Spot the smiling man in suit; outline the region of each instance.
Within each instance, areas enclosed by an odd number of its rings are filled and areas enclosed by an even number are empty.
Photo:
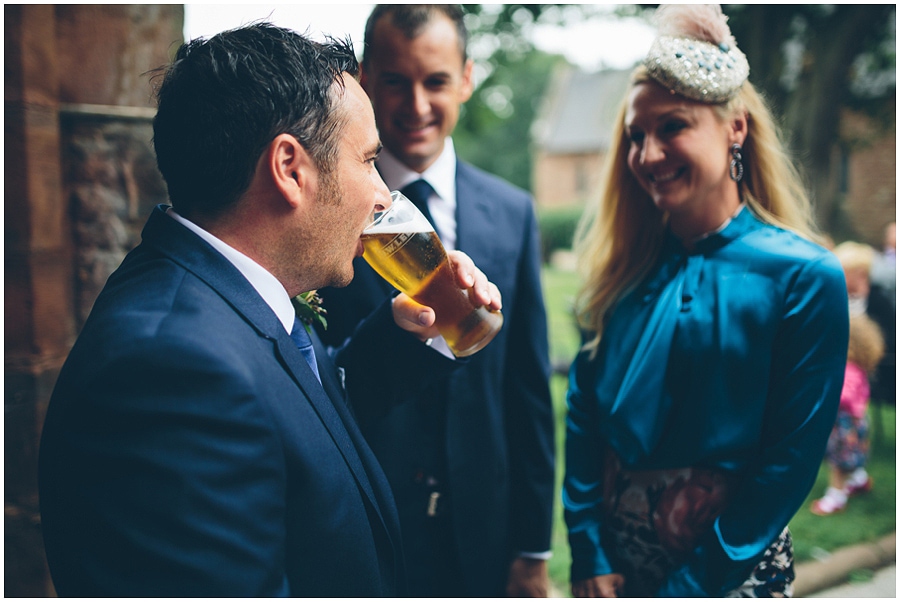
[[[396,509],[386,478],[355,424],[345,397],[356,396],[361,407],[392,403],[418,386],[416,376],[447,373],[457,366],[423,343],[435,335],[433,312],[401,294],[375,309],[353,340],[337,354],[341,374],[318,340],[296,319],[291,297],[320,287],[346,285],[353,276],[353,259],[361,255],[360,235],[374,209],[390,204],[389,192],[373,166],[380,144],[370,103],[355,77],[358,67],[351,47],[341,42],[315,43],[290,30],[258,23],[181,46],[172,65],[161,71],[154,139],[159,167],[168,185],[172,206],[157,206],[144,228],[141,244],[128,255],[102,291],[57,381],[44,426],[40,459],[41,512],[47,557],[57,593],[63,596],[320,596],[359,597],[404,595],[405,573]],[[454,255],[458,282],[474,287],[481,301],[499,308],[497,291],[464,255]],[[399,364],[408,367],[397,380],[376,379]]]
[[[385,149],[376,165],[390,189],[401,189],[429,214],[445,247],[463,250],[503,292],[505,325],[495,339],[461,368],[384,416],[359,412],[362,430],[385,470],[397,501],[409,569],[411,596],[547,596],[548,584],[546,559],[549,555],[554,484],[554,428],[550,394],[547,325],[541,289],[538,228],[530,195],[456,158],[451,137],[463,103],[473,94],[472,61],[466,57],[466,31],[461,10],[457,5],[377,5],[366,26],[361,82],[371,99]],[[391,287],[358,260],[354,280],[347,288],[322,291],[330,322],[326,338],[335,345],[351,334],[358,321],[392,293]],[[448,351],[445,343],[437,338],[432,346]]]

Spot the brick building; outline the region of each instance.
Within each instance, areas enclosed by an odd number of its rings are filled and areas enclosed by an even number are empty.
[[[628,82],[630,70],[607,70],[594,73],[586,73],[568,65],[563,65],[553,73],[533,128],[532,164],[532,189],[539,207],[582,205],[589,199],[597,198],[603,161],[610,144],[611,129]]]
[[[860,114],[845,112],[842,118],[841,136],[843,141],[841,156],[842,171],[845,176],[841,186],[843,196],[842,213],[842,231],[835,234],[840,238],[846,238],[868,243],[880,250],[883,239],[885,225],[896,218],[896,142],[895,129],[885,130],[870,118]]]

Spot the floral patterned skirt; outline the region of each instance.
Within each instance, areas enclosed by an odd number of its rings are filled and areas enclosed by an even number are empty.
[[[604,491],[604,519],[603,546],[616,570],[625,576],[624,596],[629,597],[652,597],[671,572],[684,563],[727,505],[730,493],[736,489],[737,479],[721,470],[691,468],[651,471],[624,471],[615,453],[610,450],[606,456]],[[789,531],[786,527],[779,537],[766,551],[764,556],[741,586],[730,592],[726,597],[791,597],[794,577],[792,544]]]
[[[867,417],[856,418],[848,412],[839,409],[836,421],[827,443],[826,458],[829,463],[844,472],[848,473],[866,465],[869,452],[869,425]]]

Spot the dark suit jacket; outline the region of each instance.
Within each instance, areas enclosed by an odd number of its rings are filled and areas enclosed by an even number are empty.
[[[873,283],[868,296],[866,314],[877,323],[883,335],[884,341],[884,356],[878,365],[872,384],[872,399],[881,402],[893,405],[896,401],[896,305],[884,287]]]
[[[421,483],[421,474],[435,472],[448,488],[455,535],[469,596],[503,596],[511,555],[514,551],[549,551],[554,483],[554,427],[549,386],[547,327],[540,280],[540,242],[531,196],[495,177],[459,161],[457,175],[457,248],[467,253],[503,294],[504,327],[494,340],[449,377],[383,417],[357,407],[363,432],[384,468],[397,500],[410,573],[416,570],[417,551],[428,547],[423,539],[428,492]],[[329,327],[323,338],[337,345],[367,313],[393,291],[365,262],[358,258],[354,280],[347,288],[321,290],[329,316]]]
[[[57,381],[44,425],[39,463],[42,523],[50,571],[61,596],[391,596],[403,593],[405,580],[396,508],[384,476],[350,414],[336,369],[326,354],[319,353],[320,385],[274,313],[233,265],[193,233],[167,216],[160,205],[144,228],[142,244],[129,254],[102,291]],[[421,344],[392,324],[387,304],[360,331],[359,345],[368,337],[406,362],[422,359]],[[348,387],[358,380],[366,382],[367,403],[391,403],[392,391],[372,384],[386,366],[385,353],[363,354],[353,341],[344,356]]]

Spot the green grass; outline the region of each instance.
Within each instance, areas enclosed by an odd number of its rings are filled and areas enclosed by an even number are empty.
[[[873,406],[873,433],[872,452],[868,468],[875,482],[874,491],[851,500],[845,512],[827,517],[814,516],[809,510],[809,505],[813,499],[822,495],[827,485],[827,468],[823,465],[815,485],[807,501],[790,523],[796,560],[801,562],[845,546],[877,539],[894,531],[896,527],[896,409],[890,406]],[[544,266],[543,281],[548,315],[551,361],[555,365],[566,364],[575,357],[580,342],[571,311],[578,284],[578,278],[574,273]],[[557,425],[557,494],[555,499],[552,547],[553,555],[549,563],[550,577],[560,596],[570,595],[568,576],[570,557],[559,492],[564,473],[565,395],[567,384],[565,376],[555,374],[550,382]]]
[[[578,284],[578,278],[574,273],[545,267],[542,277],[547,308],[551,361],[554,366],[570,362],[576,355],[579,344],[579,338],[572,314],[573,303]],[[564,473],[564,447],[566,409],[565,394],[567,387],[567,379],[564,375],[554,374],[551,378],[551,389],[556,420],[557,450],[557,485],[554,508],[554,520],[552,538],[552,555],[548,567],[551,580],[558,590],[559,595],[569,595],[569,578],[570,556],[562,509],[561,498],[559,494]]]
[[[872,445],[867,470],[874,480],[874,487],[870,493],[852,498],[843,512],[826,517],[815,516],[809,509],[811,502],[823,494],[828,485],[828,468],[824,463],[819,472],[816,483],[804,505],[797,513],[790,523],[794,544],[795,558],[799,561],[808,560],[841,547],[867,541],[873,541],[884,535],[894,532],[896,527],[896,408],[892,406],[874,406],[870,407],[870,421],[873,427]]]

